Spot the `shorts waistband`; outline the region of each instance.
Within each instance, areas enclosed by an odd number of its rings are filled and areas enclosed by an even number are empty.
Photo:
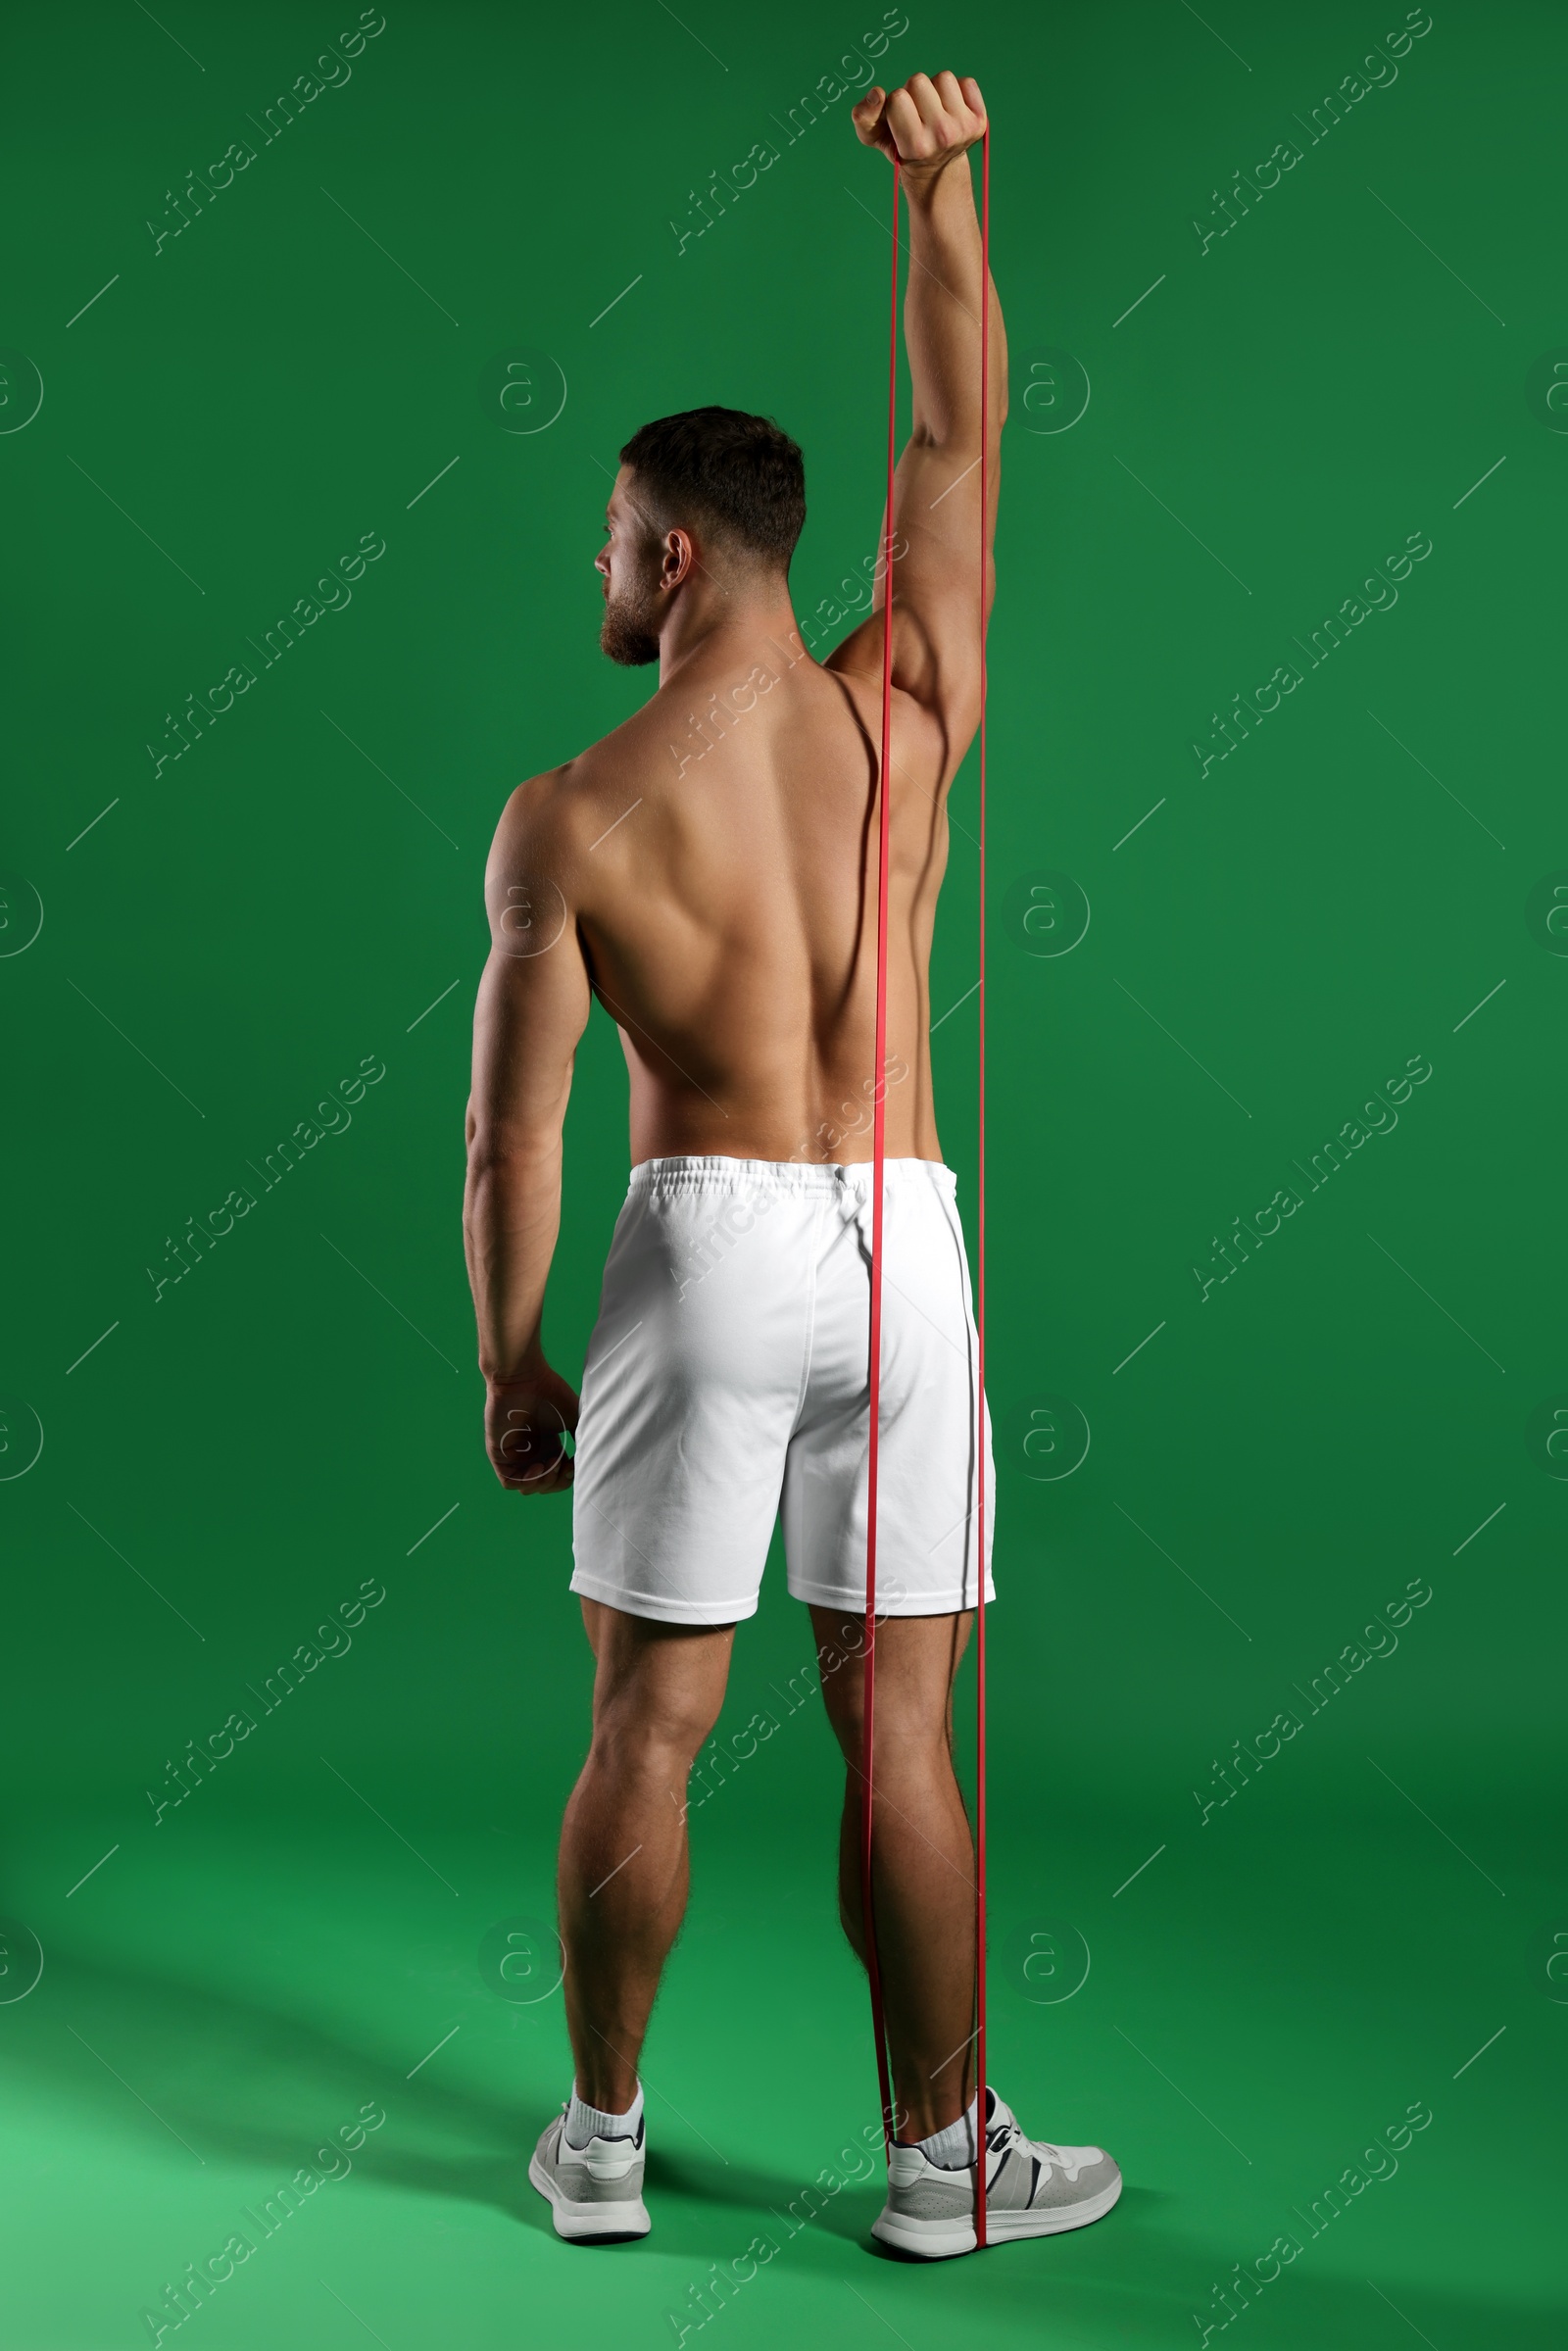
[[[781,1194],[853,1194],[869,1197],[874,1171],[872,1161],[817,1164],[710,1155],[657,1157],[638,1164],[630,1172],[628,1194],[691,1194],[768,1190]],[[924,1181],[950,1194],[956,1194],[956,1174],[943,1162],[911,1157],[889,1157],[884,1161],[885,1177],[890,1188]]]

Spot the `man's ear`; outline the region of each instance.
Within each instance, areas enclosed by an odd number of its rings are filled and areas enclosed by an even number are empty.
[[[662,589],[671,590],[680,585],[696,567],[695,550],[690,536],[682,529],[674,528],[667,533],[663,541],[660,584]]]

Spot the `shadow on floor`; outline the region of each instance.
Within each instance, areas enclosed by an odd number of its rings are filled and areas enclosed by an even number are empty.
[[[39,1993],[7,2016],[6,2052],[11,2064],[121,2132],[140,2120],[149,2133],[171,2132],[202,2155],[275,2173],[281,2186],[329,2132],[375,2099],[388,2123],[354,2155],[352,2180],[492,2208],[550,2243],[564,2261],[588,2251],[555,2241],[547,2208],[526,2183],[526,2158],[555,2102],[524,2111],[515,2098],[406,2073],[342,2026],[329,2029],[251,1994],[68,1954],[55,1943]],[[1192,2314],[1212,2315],[1210,2288],[1230,2273],[1238,2247],[1204,2241],[1181,2225],[1182,2198],[1133,2184],[1103,2223],[1049,2241],[999,2247],[976,2260],[915,2265],[885,2251],[868,2234],[882,2196],[880,2181],[846,2183],[807,2222],[801,2216],[806,2180],[744,2161],[654,2149],[647,2170],[655,2235],[638,2243],[593,2249],[597,2258],[638,2261],[650,2251],[689,2259],[694,2289],[766,2233],[779,2251],[759,2278],[806,2270],[960,2334],[978,2322],[1037,2342],[1047,2319],[1094,2342],[1153,2351],[1198,2337]],[[1439,2351],[1562,2351],[1561,2312],[1331,2271],[1353,2260],[1354,2213],[1339,2224],[1332,2249],[1311,2246],[1246,2313],[1248,2351],[1387,2351],[1413,2328]]]

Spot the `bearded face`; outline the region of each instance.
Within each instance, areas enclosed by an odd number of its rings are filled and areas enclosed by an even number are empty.
[[[650,533],[618,555],[612,567],[600,636],[600,648],[607,657],[620,665],[639,666],[657,662],[660,651],[657,629],[660,552],[658,540]]]

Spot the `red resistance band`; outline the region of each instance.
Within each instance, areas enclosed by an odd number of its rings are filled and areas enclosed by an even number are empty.
[[[878,864],[872,1229],[870,1285],[868,1474],[864,1674],[861,1772],[863,1786],[861,1882],[866,1955],[885,2140],[891,2150],[895,2130],[873,1899],[873,1747],[882,1302],[892,687],[892,619],[901,169],[895,148],[886,507],[883,537],[884,627]],[[989,477],[989,129],[981,140],[981,226],[982,262],[979,590],[980,710],[979,715],[979,922],[976,1319],[978,1347],[977,1411],[977,1731],[975,1814],[976,1981],[975,2026],[977,2125],[975,2229],[977,2249],[987,2246],[986,2117],[987,2044],[986,1965],[986,1455],[984,1417],[986,1347],[986,614],[985,604]]]

